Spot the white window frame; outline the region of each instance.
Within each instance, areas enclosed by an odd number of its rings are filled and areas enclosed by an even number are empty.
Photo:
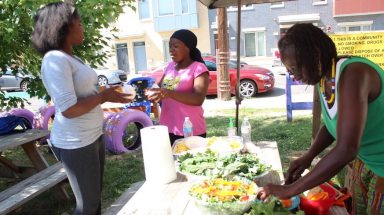
[[[173,16],[175,14],[174,1],[175,0],[169,0],[172,1],[172,7],[171,5],[172,9],[172,12],[168,14],[160,14],[160,10],[158,9],[160,9],[159,5],[162,4],[159,2],[163,0],[157,0],[158,3],[157,12],[159,16],[159,17],[168,16]]]
[[[264,27],[261,27],[257,28],[249,28],[243,29],[244,39],[244,50],[246,53],[245,40],[245,34],[250,33],[254,33],[255,35],[255,43],[256,47],[255,48],[256,50],[255,55],[256,53],[255,57],[262,57],[267,56],[267,52],[266,47],[267,47],[266,40],[266,28]],[[262,32],[264,33],[264,53],[265,51],[264,55],[258,55],[257,40],[257,33],[259,33]],[[244,53],[245,55],[247,54],[245,53]]]
[[[138,9],[137,13],[140,21],[144,21],[151,20],[152,18],[152,14],[151,9],[152,11],[151,1],[149,0],[145,0],[148,1],[148,9],[149,17],[147,18],[140,18],[140,13],[139,4],[140,6],[139,2],[140,0],[136,3],[138,3]]]
[[[327,4],[327,0],[311,0],[313,1],[312,5],[326,5]]]
[[[164,62],[167,63],[171,60],[169,50],[169,38],[164,38],[162,39],[163,49],[163,53],[164,51],[163,56]]]
[[[360,27],[360,29],[362,29],[364,25],[365,26],[369,26],[369,30],[367,31],[372,31],[373,20],[369,21],[365,21],[349,22],[342,22],[337,24],[338,29],[338,32],[343,32],[345,31],[339,31],[340,28],[346,28],[346,30],[345,32],[360,32],[358,31],[349,31],[349,28],[354,27]]]
[[[285,6],[284,2],[273,2],[276,3],[281,3],[279,4],[275,4],[271,3],[270,8],[273,8],[271,9],[276,8],[284,8]]]
[[[186,1],[187,5],[187,12],[183,12],[183,9],[182,4],[183,0],[180,0],[179,3],[180,1],[181,14],[189,14],[190,13],[190,9],[189,0],[185,0],[183,1]]]
[[[254,5],[252,4],[248,4],[250,5],[242,5],[241,10],[244,11],[248,10],[252,10],[254,9]],[[227,9],[227,11],[231,12],[233,11],[237,11],[237,6],[229,6]]]

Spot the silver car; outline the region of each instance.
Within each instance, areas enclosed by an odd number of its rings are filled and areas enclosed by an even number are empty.
[[[3,90],[18,90],[25,91],[27,90],[28,82],[27,80],[24,80],[25,75],[24,77],[21,73],[17,72],[16,74],[13,74],[12,70],[9,68],[8,67],[4,73],[0,71],[0,89]]]
[[[94,70],[97,74],[98,78],[98,82],[100,86],[103,86],[117,84],[127,81],[127,73],[121,70],[111,70],[107,68],[99,68]]]

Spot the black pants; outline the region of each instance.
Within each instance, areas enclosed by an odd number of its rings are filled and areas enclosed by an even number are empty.
[[[169,134],[171,145],[173,145],[176,140],[184,138],[184,136],[174,135],[176,134],[170,133]],[[206,137],[206,133],[199,135],[195,135],[198,136],[206,138],[204,137]]]
[[[64,149],[53,147],[54,152],[57,157],[62,163],[65,169],[72,189],[76,199],[76,207],[74,215],[101,215],[101,194],[103,178],[105,154],[105,147],[102,135],[93,143],[84,147],[76,149]]]

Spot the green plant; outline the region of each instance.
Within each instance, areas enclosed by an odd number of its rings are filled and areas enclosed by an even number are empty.
[[[30,40],[30,36],[33,28],[33,23],[32,18],[41,6],[50,2],[58,2],[51,0],[4,0],[0,2],[0,77],[7,66],[11,66],[17,68],[23,68],[21,73],[32,75],[27,91],[31,97],[35,96],[49,100],[49,97],[46,92],[39,75],[40,71],[41,57],[33,48]],[[134,9],[133,0],[73,0],[74,6],[79,10],[85,31],[85,39],[83,44],[75,48],[74,54],[83,59],[91,65],[103,64],[109,52],[102,51],[104,47],[108,46],[108,42],[113,39],[110,37],[104,37],[102,30],[107,30],[114,33],[116,30],[112,25],[123,11],[124,6],[128,6]],[[0,91],[0,109],[9,109],[13,107],[23,107],[26,100],[14,97],[6,98],[3,91]]]

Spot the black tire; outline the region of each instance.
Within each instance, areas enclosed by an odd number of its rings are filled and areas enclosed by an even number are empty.
[[[101,75],[99,76],[98,77],[98,82],[99,86],[107,86],[108,84],[108,80],[105,76]]]
[[[258,93],[258,89],[256,83],[254,81],[247,79],[245,79],[240,81],[240,87],[239,92],[240,90],[240,96],[244,98],[249,98],[254,96]]]
[[[25,92],[27,91],[28,87],[28,81],[23,80],[20,84],[20,89]]]

